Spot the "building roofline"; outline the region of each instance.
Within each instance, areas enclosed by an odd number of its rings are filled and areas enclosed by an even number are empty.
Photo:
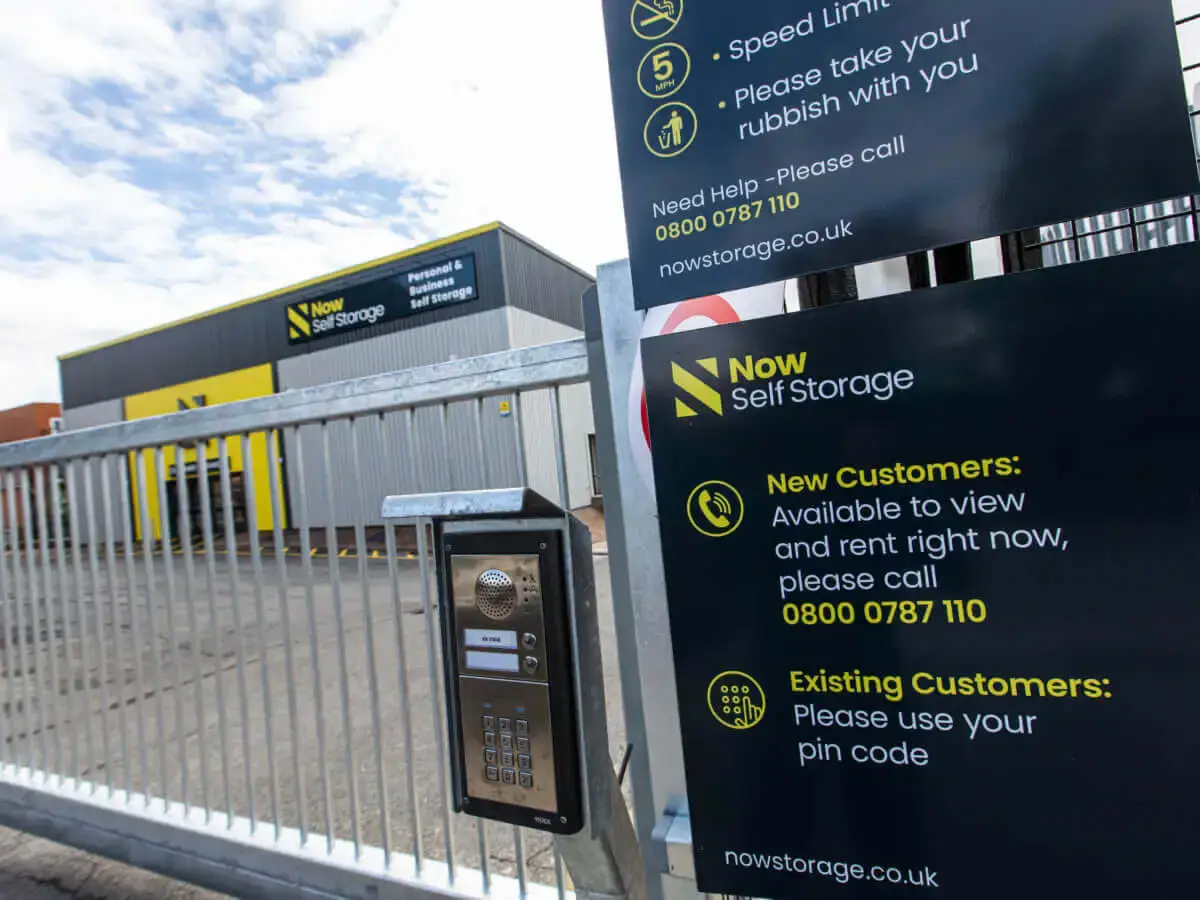
[[[496,231],[505,231],[521,238],[498,221],[436,240],[393,254],[349,267],[276,290],[227,304],[159,325],[154,326],[57,356],[59,361],[75,358],[190,323],[288,294],[306,288],[315,286],[376,267],[381,266],[448,246],[455,243]]]
[[[558,255],[548,250],[543,246],[502,223],[497,223],[499,230],[520,241],[550,259],[569,269],[580,276],[592,282],[596,282],[596,276],[587,272]]]

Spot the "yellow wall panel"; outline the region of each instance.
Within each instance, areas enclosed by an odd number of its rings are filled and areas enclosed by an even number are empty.
[[[272,365],[264,365],[184,383],[129,397],[124,400],[126,420],[137,420],[176,413],[184,409],[212,406],[274,394]],[[141,535],[141,497],[139,489],[138,466],[139,459],[144,472],[148,512],[156,541],[162,538],[161,512],[154,450],[146,450],[130,456],[135,523],[139,539]],[[250,436],[251,469],[255,490],[255,508],[259,530],[268,531],[275,527],[271,506],[269,461],[265,433],[255,433]],[[245,472],[241,436],[229,436],[227,447],[231,473]],[[163,467],[169,491],[175,489],[171,470],[176,463],[174,447],[163,449]],[[206,456],[211,468],[218,457],[218,440],[207,443]],[[195,463],[198,455],[193,447],[183,451],[183,464]],[[210,478],[216,480],[218,476],[214,471]],[[283,485],[282,472],[277,475]]]

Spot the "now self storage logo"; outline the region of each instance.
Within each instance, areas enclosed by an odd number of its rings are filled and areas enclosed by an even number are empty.
[[[301,302],[287,306],[288,334],[290,344],[302,343],[322,337],[378,323],[388,318],[388,308],[384,303],[348,304],[344,296],[332,299]]]
[[[676,388],[675,407],[676,418],[688,418],[709,414],[725,416],[727,406],[722,390],[727,385],[731,387],[804,374],[807,366],[808,352],[800,352],[769,356],[746,355],[722,360],[716,357],[672,363],[672,379]]]

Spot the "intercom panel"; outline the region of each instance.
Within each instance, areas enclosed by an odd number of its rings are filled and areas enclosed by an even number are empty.
[[[440,535],[443,629],[449,693],[456,809],[470,814],[559,833],[574,833],[582,827],[582,803],[568,604],[562,560],[563,542],[559,531],[463,531],[449,531]]]

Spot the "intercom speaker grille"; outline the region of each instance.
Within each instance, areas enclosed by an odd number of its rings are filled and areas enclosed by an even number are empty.
[[[509,574],[497,569],[489,569],[480,574],[476,583],[476,606],[487,617],[494,620],[502,620],[510,616],[516,608],[517,602],[516,586]]]

